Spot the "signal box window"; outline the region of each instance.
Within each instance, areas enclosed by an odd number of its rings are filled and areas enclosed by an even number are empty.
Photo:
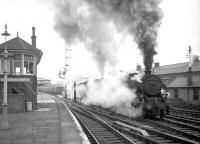
[[[3,74],[4,72],[4,59],[0,59],[0,73]],[[7,64],[7,72],[10,73],[10,61],[8,59]]]
[[[174,97],[177,98],[178,98],[178,89],[174,89]]]
[[[199,89],[198,88],[194,88],[193,91],[193,99],[195,100],[199,100]]]
[[[4,63],[3,59],[0,59],[0,74],[3,74],[4,70]]]
[[[16,74],[20,74],[21,72],[21,54],[14,54],[14,73]]]
[[[33,74],[33,62],[34,58],[33,55],[29,54],[24,54],[24,71],[27,73]]]

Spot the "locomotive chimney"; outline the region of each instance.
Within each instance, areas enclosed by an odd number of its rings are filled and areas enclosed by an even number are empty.
[[[36,48],[36,40],[35,31],[35,27],[32,27],[32,37],[31,35],[32,43],[32,47],[35,48]]]
[[[154,68],[158,68],[160,66],[159,62],[155,62],[157,63],[154,63]]]

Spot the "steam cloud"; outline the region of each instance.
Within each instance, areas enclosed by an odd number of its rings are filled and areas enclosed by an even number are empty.
[[[92,104],[101,106],[105,108],[108,108],[113,111],[130,117],[136,117],[141,116],[142,112],[142,108],[140,107],[133,107],[131,104],[131,103],[136,96],[134,93],[135,93],[135,90],[131,90],[129,89],[123,84],[121,79],[117,76],[111,76],[106,79],[103,79],[97,82],[91,81],[89,81],[89,88],[87,93],[87,97],[83,98],[83,103],[87,105]]]
[[[106,62],[112,64],[117,62],[116,58],[114,58],[112,53],[116,51],[115,41],[114,43],[112,36],[114,34],[112,24],[113,22],[119,31],[126,31],[133,36],[134,41],[138,44],[138,47],[141,51],[143,55],[143,60],[146,70],[151,70],[153,61],[153,57],[156,53],[155,48],[157,44],[156,40],[158,28],[161,22],[162,15],[162,11],[159,7],[160,0],[72,0],[65,0],[61,1],[55,1],[57,7],[56,20],[56,25],[55,27],[60,33],[68,44],[71,44],[78,40],[84,41],[88,49],[92,52],[97,63],[102,73]]]
[[[103,77],[104,73],[104,68],[106,63],[113,65],[117,63],[117,58],[113,55],[116,53],[117,49],[116,42],[114,38],[113,40],[113,35],[115,35],[116,31],[115,32],[115,27],[111,21],[107,21],[107,20],[96,8],[92,7],[89,6],[85,1],[81,0],[67,0],[63,1],[56,1],[56,6],[58,7],[55,18],[56,18],[56,23],[55,28],[61,35],[64,39],[67,44],[72,44],[79,41],[80,42],[84,42],[85,46],[93,55],[93,57],[96,62],[100,72]]]
[[[133,36],[134,40],[138,45],[138,47],[141,51],[143,55],[143,60],[145,67],[146,70],[151,70],[153,61],[153,57],[156,53],[155,48],[157,44],[156,42],[158,27],[159,27],[162,16],[162,12],[160,8],[158,7],[160,2],[160,0],[87,0],[89,5],[93,6],[103,13],[105,17],[109,19],[109,20],[112,19],[117,26],[119,30],[125,30]]]
[[[138,47],[143,55],[143,60],[146,70],[151,70],[153,61],[153,57],[156,53],[155,48],[157,44],[156,40],[158,28],[161,22],[162,12],[159,7],[160,0],[60,0],[55,2],[57,12],[56,10],[55,20],[56,18],[55,28],[64,39],[67,44],[71,45],[77,42],[83,42],[88,50],[92,53],[102,75],[103,76],[105,64],[108,63],[112,65],[117,63],[117,59],[115,56],[117,49],[117,43],[114,37],[117,32],[123,33],[127,33],[132,36],[134,41],[137,43]],[[141,114],[141,109],[135,109],[131,106],[131,102],[136,96],[122,84],[118,78],[112,79],[103,80],[102,84],[98,85],[94,84],[89,86],[88,97],[84,99],[84,103],[89,104],[99,104],[103,106],[114,110],[119,113],[124,113],[129,116],[135,117]]]

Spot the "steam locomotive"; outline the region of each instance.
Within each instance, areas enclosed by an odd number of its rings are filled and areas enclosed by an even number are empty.
[[[165,88],[165,85],[164,85],[159,77],[155,75],[152,75],[151,72],[144,72],[146,73],[142,80],[142,82],[139,82],[133,79],[133,77],[138,73],[133,73],[129,74],[124,82],[127,86],[129,89],[133,89],[136,90],[136,94],[137,96],[131,103],[132,106],[135,107],[140,107],[142,104],[143,112],[143,117],[145,118],[149,118],[153,119],[158,118],[162,119],[166,113],[167,115],[169,111],[169,108],[166,102],[165,103],[166,100],[161,93],[161,89]],[[78,94],[75,87],[77,87],[80,85],[87,87],[88,81],[86,80],[87,81],[76,82],[74,86],[74,97],[75,101],[79,101],[79,99],[81,100],[85,96],[87,92],[86,92],[80,97],[79,95],[79,98],[76,95]],[[95,80],[96,83],[99,83],[103,80],[101,79],[99,80]]]
[[[144,118],[158,118],[162,119],[164,116],[164,115],[169,113],[169,107],[166,102],[166,97],[164,97],[161,93],[161,89],[165,88],[165,85],[164,85],[159,77],[155,75],[152,75],[151,72],[145,72],[145,76],[143,77],[142,82],[139,82],[135,80],[132,80],[135,74],[129,74],[129,75],[126,82],[129,88],[132,89],[136,89],[137,98],[132,102],[132,106],[137,107],[135,106],[142,105],[143,110],[143,114]]]

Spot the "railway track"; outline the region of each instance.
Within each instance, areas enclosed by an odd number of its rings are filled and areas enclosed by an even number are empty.
[[[117,143],[121,144],[125,143],[126,144],[141,144],[145,143],[154,144],[158,144],[158,143],[151,140],[152,139],[145,138],[141,136],[136,136],[136,138],[130,137],[128,137],[121,133],[129,133],[130,136],[133,133],[131,132],[118,126],[111,125],[105,122],[100,118],[94,115],[86,110],[82,109],[70,105],[69,107],[73,113],[77,118],[84,130],[84,131],[88,137],[89,141],[93,144],[93,143],[96,144],[96,143],[101,144],[99,143],[106,144],[112,144],[110,143],[117,144]]]
[[[187,124],[193,125],[195,127],[199,127],[200,129],[200,119],[189,117],[177,115],[166,115],[165,118],[171,120],[173,120],[179,122],[183,122]]]
[[[98,127],[94,127],[97,125],[96,122],[94,122],[95,124],[93,125],[87,124],[88,122],[87,118],[85,118],[76,112],[81,113],[79,112],[73,108],[72,107],[73,104],[69,104],[68,102],[68,105],[72,111],[79,121],[83,128],[86,134],[91,142],[92,143],[96,143],[95,140],[98,141],[99,139],[99,143],[106,144],[113,143],[117,143],[116,141],[112,141],[118,138],[112,138],[112,136],[111,135],[107,141],[106,138],[105,134],[108,135],[104,132],[106,131],[105,128],[103,129],[98,126]],[[161,142],[157,140],[155,140],[149,137],[141,135],[137,133],[132,132],[131,130],[123,127],[118,126],[113,124],[113,121],[109,120],[109,123],[107,120],[106,124],[114,128],[117,133],[121,133],[122,135],[126,135],[125,137],[132,141],[131,142],[131,143],[138,144],[161,144]],[[100,118],[92,114],[90,115],[93,115],[93,117],[92,119],[93,121],[95,116],[99,121],[102,117]],[[89,110],[82,110],[86,112],[86,114],[87,116],[90,112],[87,111]],[[97,132],[95,131],[99,131],[99,127],[101,131],[102,130],[103,131]],[[130,141],[127,142],[127,139],[125,143],[130,143]],[[103,123],[105,123],[102,119]],[[118,143],[122,143],[124,142],[120,142]],[[100,135],[100,136],[98,135],[99,133]],[[104,141],[101,140],[103,139]],[[81,109],[83,109],[82,107]],[[89,123],[91,123],[90,121]],[[91,125],[91,129],[90,127]],[[80,116],[77,116],[78,115]]]
[[[79,110],[72,108],[74,109],[71,109],[73,113],[78,120],[81,124],[82,127],[83,125],[84,131],[88,137],[89,141],[93,144],[98,144],[102,143],[102,144],[106,143],[110,143],[117,144],[117,143],[122,144],[134,144],[134,142],[133,142],[129,139],[123,135],[121,134],[113,128],[101,120],[97,118],[94,116],[87,114],[89,113],[82,112]]]
[[[165,131],[163,133],[163,127],[162,129],[157,127],[158,128],[153,127],[148,124],[140,123],[134,121],[130,119],[129,120],[116,115],[114,116],[110,116],[109,114],[105,114],[105,112],[102,113],[97,111],[92,110],[87,108],[87,110],[88,110],[102,119],[106,122],[112,125],[113,125],[113,122],[118,121],[122,122],[123,123],[133,127],[142,129],[148,132],[149,136],[145,136],[152,141],[159,143],[165,143],[163,144],[172,143],[194,143],[199,143],[194,140],[190,140],[193,139],[194,139],[194,137],[190,139],[189,138],[185,138],[185,136],[183,135],[178,134],[174,132],[173,135],[171,130]],[[125,133],[130,137],[130,132],[129,134]],[[118,128],[114,127],[117,129],[120,129]]]
[[[185,116],[188,116],[198,118],[200,119],[200,110],[193,110],[181,108],[170,108],[170,115],[172,113],[173,114]]]
[[[190,140],[190,139],[198,143],[200,138],[200,133],[199,129],[193,129],[193,126],[192,128],[188,125],[189,126],[185,126],[185,124],[179,123],[174,121],[172,122],[165,119],[166,120],[160,121],[146,120],[142,122],[146,124],[147,124],[152,127],[157,129],[163,132],[169,133],[177,136],[183,137],[183,136],[188,139]]]
[[[172,105],[172,107],[179,109],[185,109],[195,111],[200,111],[200,106],[198,105]]]
[[[127,124],[135,127],[139,127],[147,131],[150,135],[149,137],[156,141],[160,142],[161,143],[198,143],[198,141],[192,141],[198,139],[198,136],[190,134],[183,134],[185,133],[180,130],[179,131],[174,128],[173,130],[171,129],[167,129],[171,126],[168,125],[168,128],[166,125],[165,129],[160,126],[156,126],[151,124],[147,122],[141,121],[136,123],[135,121],[129,119],[129,121],[127,118],[123,119],[120,116],[116,118],[116,115],[115,118],[112,120],[117,120],[123,122]],[[185,138],[185,135],[187,135],[187,138]],[[191,140],[192,139],[194,140]]]

